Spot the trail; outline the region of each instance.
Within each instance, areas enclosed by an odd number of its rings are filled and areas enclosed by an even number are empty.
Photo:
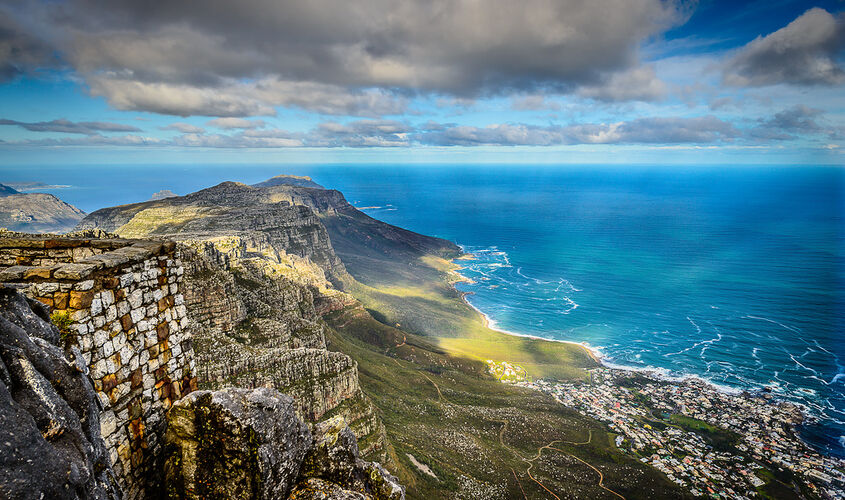
[[[564,450],[552,446],[559,442],[566,443],[578,446],[589,444],[592,440],[592,430],[588,428],[588,433],[587,440],[583,442],[576,442],[557,440],[551,442],[539,448],[536,455],[532,458],[528,459],[524,457],[509,446],[504,443],[503,436],[507,428],[508,421],[497,421],[503,423],[499,433],[499,440],[501,445],[509,450],[524,461],[530,463],[526,472],[532,480],[557,499],[560,500],[558,496],[535,478],[531,473],[533,462],[540,457],[543,449],[549,449],[561,452],[574,458],[589,467],[599,475],[599,481],[598,486],[619,498],[625,500],[625,497],[603,485],[603,473],[591,464],[572,454]]]
[[[583,460],[562,450],[551,445],[558,443],[565,443],[573,445],[584,445],[589,444],[592,440],[592,430],[588,428],[588,433],[587,440],[583,442],[574,442],[559,440],[555,440],[543,446],[539,447],[535,456],[531,458],[526,458],[517,451],[504,442],[504,435],[507,429],[509,422],[506,420],[496,420],[495,422],[502,424],[498,437],[501,446],[507,449],[521,460],[528,463],[528,467],[526,471],[530,479],[551,495],[557,500],[561,500],[559,496],[534,477],[531,473],[533,462],[540,458],[544,449],[549,449],[558,451],[571,456],[586,465],[599,474],[599,481],[598,486],[603,489],[624,500],[626,498],[603,485],[603,474],[595,467]],[[433,385],[438,394],[438,402],[441,406],[448,402],[444,397],[437,383],[424,373],[420,372],[421,375]],[[516,474],[514,468],[510,468],[525,499],[528,498],[523,487]],[[402,366],[397,359],[392,358],[397,365]],[[461,470],[449,464],[450,468]],[[404,444],[414,449],[414,448],[406,443]]]
[[[437,391],[438,395],[438,403],[442,405],[444,402],[449,403],[443,396],[441,391],[438,385],[429,377],[425,373],[419,372],[424,377],[434,386]],[[401,363],[395,358],[391,358],[398,366],[402,367]]]
[[[438,385],[429,377],[426,374],[422,373],[421,374],[434,386],[437,391],[438,395],[438,402],[442,405],[445,399],[443,396],[441,391]]]
[[[512,467],[510,468],[515,479],[522,493],[525,500],[528,500],[528,498],[522,486],[522,485],[517,476],[514,469]]]
[[[503,437],[508,425],[508,420],[494,421],[503,424],[499,434],[499,440],[501,445],[523,461],[528,462],[529,466],[526,472],[531,480],[538,484],[542,488],[558,500],[562,500],[558,496],[534,477],[530,472],[533,465],[533,461],[540,457],[543,448],[546,448],[559,441],[554,441],[538,449],[537,455],[534,458],[528,459],[524,457],[514,449],[504,443]],[[521,482],[519,487],[522,489]],[[523,495],[525,494],[523,489]],[[514,475],[516,477],[515,472]]]
[[[603,489],[624,500],[625,500],[625,497],[618,493],[608,488],[603,485],[603,476],[602,472],[592,465],[578,457],[561,449],[549,446],[549,448],[566,454],[574,458],[580,462],[586,465],[596,472],[599,476],[599,481],[598,486]]]

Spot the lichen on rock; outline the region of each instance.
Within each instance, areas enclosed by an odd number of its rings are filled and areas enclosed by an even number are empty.
[[[358,455],[357,440],[341,416],[318,424],[313,435],[294,410],[293,399],[272,389],[260,388],[254,390],[228,389],[217,391],[197,391],[176,403],[168,414],[165,471],[168,497],[172,499],[281,499],[354,498],[378,500],[404,500],[404,488],[378,464],[362,461]]]

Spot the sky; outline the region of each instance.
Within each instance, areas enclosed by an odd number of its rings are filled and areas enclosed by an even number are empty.
[[[845,2],[678,0],[311,0],[304,2],[269,0],[183,0],[167,2],[128,0],[0,1],[0,165],[133,162],[389,162],[845,164]]]

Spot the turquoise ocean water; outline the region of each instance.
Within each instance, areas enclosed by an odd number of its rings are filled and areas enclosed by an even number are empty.
[[[277,165],[192,167],[181,165],[103,167],[0,167],[0,182],[35,181],[72,186],[49,191],[85,210],[148,199],[153,192],[167,188],[181,195],[228,179],[254,183],[279,173],[310,175],[320,184],[343,191],[350,202],[377,218],[419,232],[451,239],[479,257],[462,272],[476,283],[458,285],[470,293],[468,300],[491,319],[497,328],[521,334],[585,343],[599,351],[608,365],[657,370],[667,377],[699,376],[727,390],[765,390],[805,405],[817,420],[802,426],[802,436],[817,448],[845,457],[845,169],[834,167],[758,167],[450,166],[301,166]]]

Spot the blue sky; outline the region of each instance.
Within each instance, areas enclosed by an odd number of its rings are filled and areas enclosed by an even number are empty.
[[[131,162],[337,162],[728,163],[845,164],[845,22],[843,2],[606,0],[444,1],[391,0],[283,2],[265,0],[168,2],[155,6],[132,0],[89,0],[46,2],[0,0],[0,161],[5,165]]]

